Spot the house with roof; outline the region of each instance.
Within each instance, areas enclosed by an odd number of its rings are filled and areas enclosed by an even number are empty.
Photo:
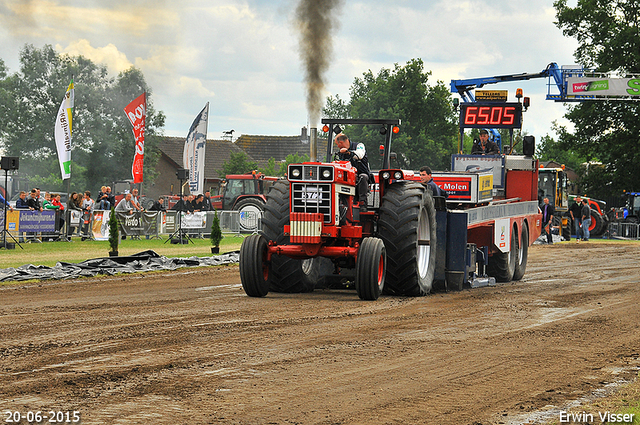
[[[156,168],[158,175],[153,184],[145,187],[145,196],[155,198],[161,195],[180,195],[180,182],[176,174],[177,170],[183,168],[183,153],[185,141],[185,137],[165,137],[158,145],[160,156]],[[244,151],[229,140],[207,140],[205,155],[205,187],[211,190],[212,195],[217,195],[221,179],[217,172],[223,168],[224,162],[229,160],[230,154]],[[184,185],[183,194],[189,194],[188,185]],[[249,156],[248,161],[256,161]]]
[[[242,135],[233,142],[229,140],[207,140],[205,155],[205,187],[211,190],[212,195],[217,195],[222,178],[218,175],[217,171],[222,169],[224,162],[229,160],[231,153],[245,152],[248,161],[257,162],[259,168],[267,167],[270,158],[274,158],[277,164],[285,161],[289,154],[310,155],[309,139],[300,135],[289,136]],[[176,175],[177,170],[182,168],[182,160],[185,138],[181,137],[166,137],[157,145],[161,155],[157,165],[158,176],[152,186],[145,186],[145,196],[155,198],[161,195],[180,195],[180,182]],[[327,146],[327,140],[319,138],[317,142],[317,157],[320,162],[325,160]],[[183,194],[189,194],[188,186],[184,186]]]
[[[253,135],[242,135],[233,143],[238,147],[248,154],[253,160],[257,161],[259,167],[266,167],[270,158],[274,158],[277,164],[285,161],[287,156],[292,154],[305,155],[310,156],[310,147],[308,138],[301,137],[300,135],[292,136],[275,136]],[[317,160],[324,161],[326,154],[327,144],[327,140],[318,138],[317,145]]]

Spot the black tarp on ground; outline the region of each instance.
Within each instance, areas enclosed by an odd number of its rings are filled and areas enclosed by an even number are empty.
[[[206,257],[172,258],[161,256],[151,250],[128,256],[96,258],[77,263],[58,262],[55,267],[37,266],[30,264],[15,268],[0,269],[0,282],[13,281],[57,279],[70,279],[83,276],[90,277],[102,274],[107,275],[112,275],[120,273],[131,273],[147,271],[172,270],[183,267],[211,266],[235,263],[239,262],[239,251],[227,253],[218,256]]]

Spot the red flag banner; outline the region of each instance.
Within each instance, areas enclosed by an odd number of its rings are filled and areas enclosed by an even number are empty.
[[[142,183],[143,181],[144,144],[146,116],[146,91],[123,109],[125,113],[132,124],[135,141],[135,153],[132,168],[132,172],[134,183]]]

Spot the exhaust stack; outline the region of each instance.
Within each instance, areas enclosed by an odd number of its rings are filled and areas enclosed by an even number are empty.
[[[310,145],[310,162],[317,162],[317,128],[310,128],[310,133],[309,137]]]

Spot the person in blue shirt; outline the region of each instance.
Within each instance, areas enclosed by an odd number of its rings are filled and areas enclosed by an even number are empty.
[[[16,202],[16,209],[28,209],[30,208],[28,204],[26,199],[26,195],[27,195],[25,191],[21,191],[18,199]]]
[[[420,179],[422,184],[427,187],[431,189],[433,196],[437,196],[448,197],[447,192],[441,189],[434,181],[432,177],[432,172],[429,166],[424,166],[420,168]]]
[[[1,193],[0,196],[0,205],[2,205],[4,209],[4,205],[11,211],[13,211],[13,208],[11,206],[5,199],[2,195]]]

